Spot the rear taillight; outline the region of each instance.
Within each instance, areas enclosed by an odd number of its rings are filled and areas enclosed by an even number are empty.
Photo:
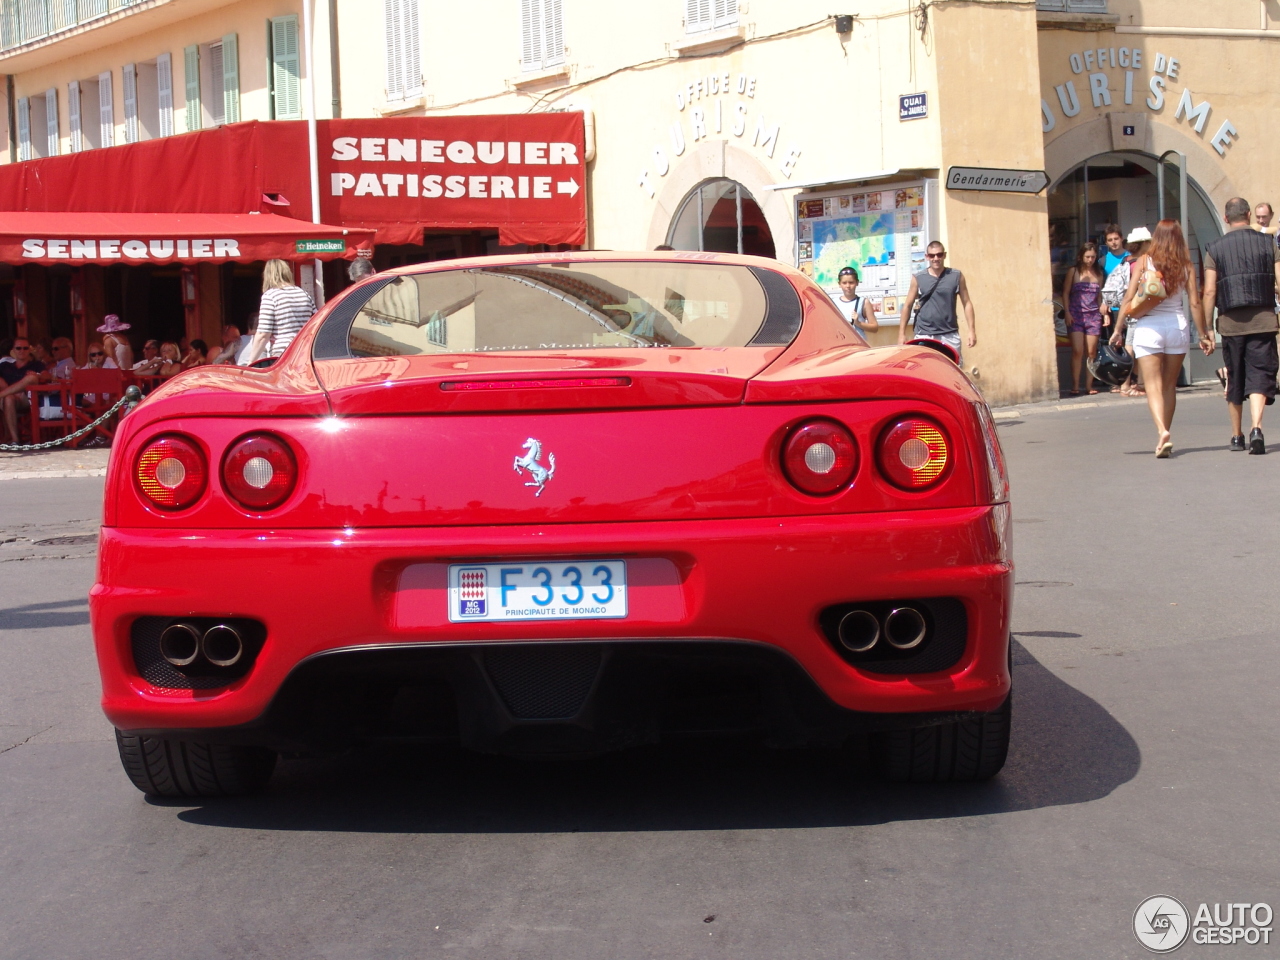
[[[291,450],[281,439],[265,434],[256,434],[242,438],[231,446],[224,458],[222,468],[223,483],[229,495],[242,506],[251,510],[269,510],[282,504],[293,491],[297,478],[297,462]]]
[[[793,430],[784,443],[782,459],[785,473],[791,483],[803,492],[813,495],[829,495],[847,486],[856,473],[858,465],[858,450],[850,432],[840,424],[830,420],[816,420],[802,424]]]
[[[153,440],[143,449],[136,463],[135,476],[139,489],[146,499],[156,506],[166,510],[179,510],[194,504],[204,492],[207,476],[207,465],[203,453],[194,441],[177,435],[166,435]]]
[[[990,483],[992,503],[1000,503],[1008,500],[1010,490],[1007,470],[995,423],[989,409],[985,403],[975,402],[974,407],[978,417],[983,436]]]
[[[905,490],[920,490],[934,485],[945,475],[950,464],[949,444],[946,436],[938,425],[927,419],[914,417],[896,422],[883,435],[879,445],[878,458],[881,470],[892,483]]]

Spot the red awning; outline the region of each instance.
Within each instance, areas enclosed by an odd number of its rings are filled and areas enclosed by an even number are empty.
[[[41,211],[0,212],[0,262],[11,264],[135,264],[254,262],[280,258],[289,261],[353,259],[358,248],[373,249],[374,229],[334,227],[271,214],[49,212]]]

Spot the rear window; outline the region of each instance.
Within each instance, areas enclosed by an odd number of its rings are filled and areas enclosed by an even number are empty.
[[[748,345],[763,327],[770,307],[764,289],[751,268],[718,264],[654,262],[586,262],[582,263],[513,265],[401,275],[382,287],[359,310],[351,325],[348,344],[350,356],[378,356],[569,349],[679,347],[735,347]]]

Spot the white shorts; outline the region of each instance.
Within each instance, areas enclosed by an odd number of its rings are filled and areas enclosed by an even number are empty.
[[[1189,349],[1189,330],[1185,321],[1175,316],[1144,317],[1133,327],[1133,345],[1135,357],[1163,354],[1176,355],[1186,354]]]

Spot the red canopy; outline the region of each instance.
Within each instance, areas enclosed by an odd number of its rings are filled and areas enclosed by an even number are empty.
[[[270,214],[55,212],[0,212],[0,262],[15,264],[141,264],[250,262],[279,259],[295,261],[353,259],[358,248],[373,249],[374,229],[333,227]]]

